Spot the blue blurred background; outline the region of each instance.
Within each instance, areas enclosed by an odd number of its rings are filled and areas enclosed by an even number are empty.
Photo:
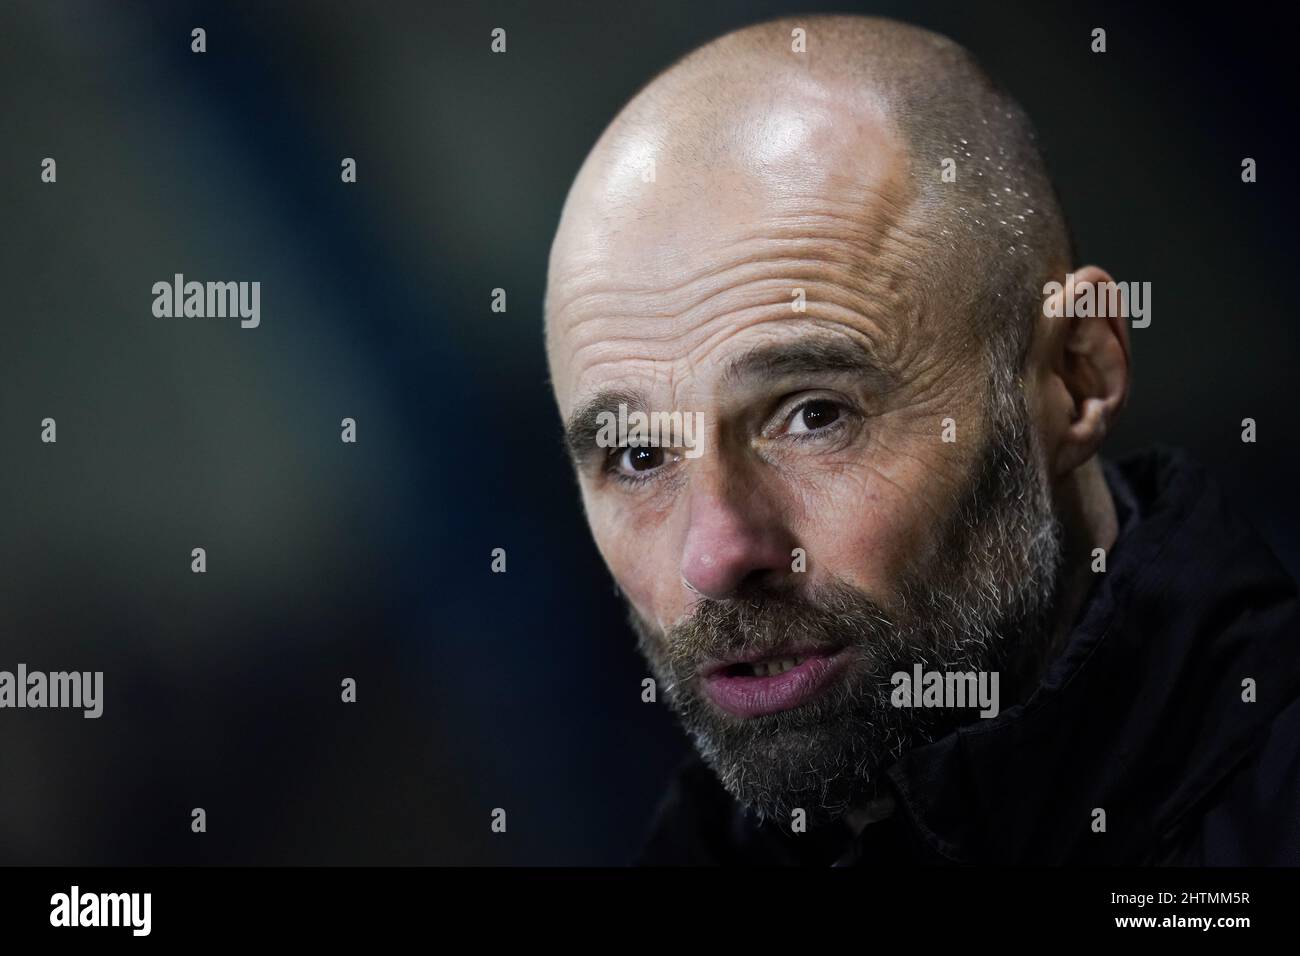
[[[823,6],[798,2],[510,3],[77,3],[43,0],[0,6],[0,141],[3,343],[0,347],[0,509],[0,668],[104,670],[105,716],[48,711],[0,711],[0,863],[623,863],[632,853],[684,743],[663,707],[640,702],[641,665],[619,601],[587,533],[546,380],[540,317],[548,245],[573,174],[604,125],[645,81],[695,45],[749,21]],[[1133,331],[1137,382],[1114,452],[1156,443],[1186,446],[1211,466],[1295,573],[1300,567],[1296,408],[1294,117],[1291,41],[1266,15],[1184,20],[1119,4],[912,3],[839,5],[937,28],[970,48],[1035,117],[1084,260],[1154,286],[1152,327]],[[261,328],[244,331],[235,320],[154,318],[151,285],[178,272],[197,280],[261,280]],[[1088,52],[1092,27],[1108,29],[1108,53]],[[1259,443],[1241,444],[1240,419],[1259,421]],[[1243,156],[1259,161],[1259,183],[1239,181]],[[339,442],[341,418],[357,419],[358,444]],[[57,419],[58,444],[39,443],[42,418]],[[357,159],[358,184],[340,183],[341,158]],[[208,573],[190,573],[191,548],[207,548]],[[40,161],[57,159],[58,184],[40,183]],[[490,53],[492,28],[507,29],[508,53]],[[340,703],[342,678],[357,679],[358,703]],[[191,808],[207,810],[208,833],[190,832]],[[508,810],[508,833],[489,831],[494,807]],[[207,53],[190,53],[192,27],[207,30]],[[489,573],[495,547],[507,549],[508,573]],[[490,310],[496,287],[507,290],[507,313]]]

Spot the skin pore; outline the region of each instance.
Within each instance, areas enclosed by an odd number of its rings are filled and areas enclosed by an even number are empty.
[[[547,274],[546,337],[552,380],[594,540],[630,608],[642,649],[694,741],[734,795],[762,816],[810,803],[826,817],[866,804],[880,770],[904,751],[971,715],[889,711],[880,696],[890,668],[921,660],[949,667],[1004,668],[1027,687],[1056,650],[1091,586],[1090,553],[1114,543],[1117,517],[1095,453],[1127,395],[1128,331],[1120,319],[1046,319],[1039,300],[1001,321],[1024,322],[1024,348],[1001,365],[991,353],[989,324],[973,317],[997,263],[970,251],[987,215],[1018,216],[935,192],[939,164],[916,139],[925,98],[897,92],[942,82],[955,48],[946,40],[886,21],[829,16],[763,24],[717,40],[655,79],[612,123],[584,163],[565,205]],[[778,652],[791,642],[841,650],[839,678],[812,702],[784,712],[738,717],[702,692],[710,668],[748,653]],[[621,402],[638,409],[703,413],[705,454],[692,458],[673,448],[601,448],[593,441],[593,418]],[[1068,271],[1063,237],[1033,275],[1037,286]],[[792,28],[806,27],[811,54],[802,61],[789,52]],[[1015,161],[995,180],[990,153],[989,179],[1016,197]],[[1110,278],[1089,266],[1075,271],[1077,283]],[[806,553],[806,568],[794,569],[795,548]]]

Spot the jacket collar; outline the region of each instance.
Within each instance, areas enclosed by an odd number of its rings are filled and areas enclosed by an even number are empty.
[[[1203,471],[1179,453],[1159,450],[1103,467],[1121,518],[1121,533],[1067,643],[1029,698],[990,720],[980,720],[906,755],[887,774],[903,818],[928,853],[958,863],[1141,861],[1150,856],[1186,812],[1247,755],[1260,730],[1300,688],[1300,668],[1285,631],[1295,605],[1295,584],[1253,533],[1226,511],[1221,495]],[[1256,703],[1243,702],[1243,680],[1256,681]],[[1106,832],[1093,830],[1098,808],[1105,812]]]

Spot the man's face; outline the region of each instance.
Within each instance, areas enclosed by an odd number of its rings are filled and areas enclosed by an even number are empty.
[[[995,393],[986,356],[963,322],[964,303],[946,299],[925,269],[928,244],[938,240],[912,212],[912,193],[900,140],[869,110],[855,123],[832,122],[817,102],[771,103],[725,160],[705,168],[662,150],[660,138],[628,136],[598,149],[575,186],[553,251],[548,299],[548,353],[594,538],[629,605],[642,650],[695,743],[736,797],[763,815],[795,807],[832,815],[854,801],[893,757],[969,714],[905,711],[890,706],[890,675],[920,662],[926,669],[984,670],[1000,666],[1041,622],[1051,599],[1060,547],[1024,404],[1018,395]],[[701,414],[702,454],[680,447],[600,447],[596,417],[623,404],[631,410]]]

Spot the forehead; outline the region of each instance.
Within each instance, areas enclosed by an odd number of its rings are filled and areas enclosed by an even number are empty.
[[[552,252],[547,301],[547,344],[561,407],[628,374],[648,379],[676,373],[660,365],[697,361],[706,365],[725,356],[728,341],[748,349],[756,338],[780,338],[817,322],[872,339],[879,350],[896,337],[917,277],[915,249],[920,225],[912,217],[913,192],[901,138],[886,121],[880,104],[867,100],[848,111],[826,96],[778,95],[730,130],[706,132],[683,143],[673,140],[673,130],[646,124],[601,142],[575,182]],[[802,288],[807,310],[795,312],[796,289]]]

